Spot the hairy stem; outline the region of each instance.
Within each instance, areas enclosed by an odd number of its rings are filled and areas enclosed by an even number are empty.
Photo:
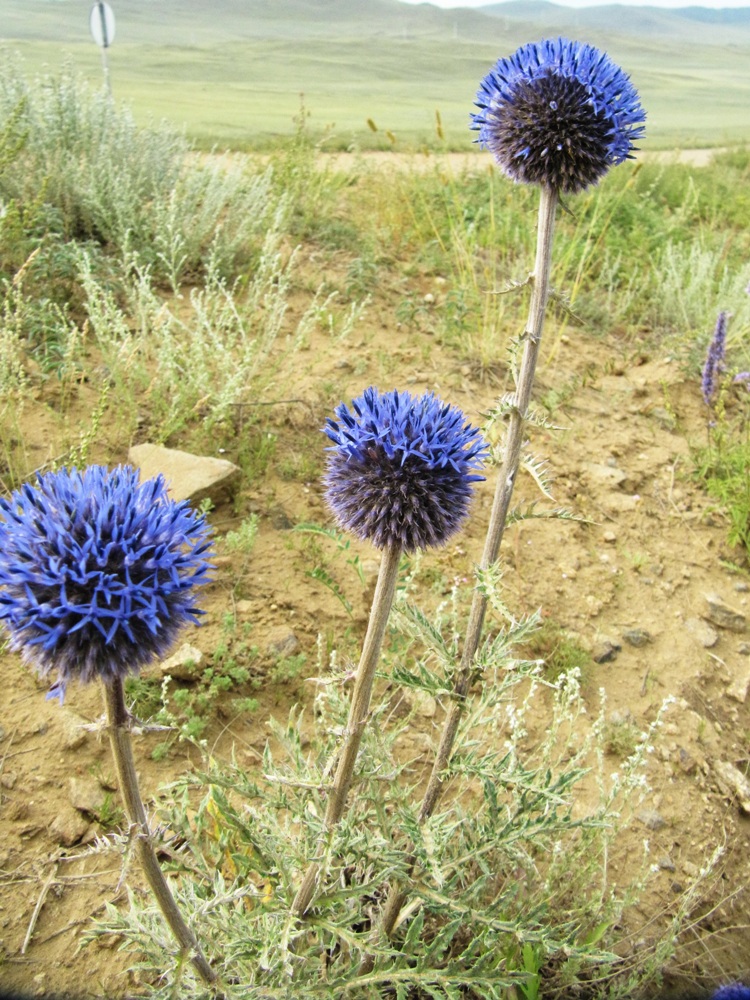
[[[528,320],[524,333],[523,353],[505,443],[504,459],[498,474],[496,489],[480,568],[486,570],[497,560],[519,465],[525,420],[531,395],[548,298],[555,214],[558,199],[556,190],[542,186],[538,219],[537,244]],[[420,807],[419,822],[423,823],[432,815],[442,791],[444,772],[450,757],[467,695],[475,675],[475,658],[479,646],[487,608],[487,597],[477,588],[474,592],[461,661],[454,685],[453,698],[444,726],[429,781]],[[403,884],[394,884],[390,888],[376,933],[390,937],[407,895]],[[365,956],[359,971],[363,975],[372,969],[374,962],[373,956]],[[413,854],[409,860],[409,871],[414,868],[415,860]]]
[[[125,706],[123,684],[119,677],[104,685],[109,735],[117,772],[120,790],[135,839],[138,856],[150,887],[163,914],[179,945],[182,953],[188,957],[205,983],[214,984],[218,977],[206,960],[195,936],[184,921],[159,865],[139,789],[130,736],[130,717]]]
[[[369,711],[373,682],[395,590],[401,551],[397,545],[384,549],[371,611],[354,685],[347,724],[339,754],[337,766],[327,803],[323,834],[317,846],[316,854],[322,854],[329,835],[340,821],[351,784],[356,760]],[[292,905],[292,913],[298,917],[303,917],[309,906],[322,875],[322,865],[314,860],[309,866]]]

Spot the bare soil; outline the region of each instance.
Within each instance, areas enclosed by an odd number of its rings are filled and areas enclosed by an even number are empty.
[[[644,804],[660,821],[634,823],[615,879],[624,884],[641,859],[644,838],[659,871],[630,918],[622,949],[635,953],[663,931],[716,846],[724,848],[719,874],[690,905],[690,930],[668,972],[702,985],[750,975],[750,821],[717,775],[717,761],[748,767],[750,635],[707,622],[707,594],[717,594],[744,616],[748,611],[748,578],[742,553],[727,548],[725,520],[692,477],[691,449],[706,442],[706,418],[698,382],[665,351],[623,336],[604,339],[575,327],[559,342],[551,319],[540,369],[535,396],[556,392],[555,430],[532,430],[531,450],[549,462],[557,502],[587,519],[587,523],[532,521],[509,531],[503,549],[509,605],[519,612],[538,608],[594,655],[611,654],[586,668],[586,697],[592,713],[598,711],[600,687],[606,691],[608,711],[645,728],[670,694],[676,699],[648,771],[651,789]],[[354,606],[354,624],[330,591],[308,576],[310,552],[291,526],[304,520],[329,524],[318,479],[294,471],[321,466],[324,442],[319,430],[337,402],[358,394],[371,383],[385,389],[434,390],[478,421],[508,381],[480,379],[476,365],[439,345],[428,327],[409,331],[395,321],[395,296],[377,297],[351,341],[341,346],[318,332],[307,349],[284,359],[260,424],[240,426],[224,457],[238,459],[248,435],[275,434],[275,454],[264,474],[246,480],[234,502],[219,507],[210,515],[219,537],[253,511],[260,515],[260,531],[246,576],[239,557],[220,553],[215,581],[205,591],[206,625],[184,635],[210,658],[229,609],[252,628],[252,641],[261,649],[255,685],[240,693],[260,698],[258,712],[236,717],[227,707],[213,719],[207,737],[213,756],[228,756],[234,745],[252,767],[259,759],[270,714],[285,718],[291,705],[311,699],[317,635],[363,634],[369,594],[341,562],[335,567]],[[107,902],[128,905],[118,856],[88,854],[87,845],[106,830],[107,810],[117,803],[106,736],[79,727],[99,721],[103,708],[98,688],[70,688],[64,707],[45,699],[46,686],[7,651],[0,656],[0,988],[34,993],[116,998],[138,990],[131,957],[108,938],[83,946],[82,939]],[[480,554],[494,483],[481,484],[467,530],[442,550],[425,554],[424,565],[447,592],[454,578],[467,579]],[[41,381],[20,416],[32,469],[59,452],[59,433],[52,417],[60,403],[54,383]],[[153,809],[166,782],[199,762],[199,751],[181,742],[159,763],[150,758],[158,733],[134,739],[144,797]],[[271,684],[268,644],[291,629],[307,658],[301,677]],[[127,446],[105,422],[91,459],[113,463],[127,459]],[[69,411],[70,424],[92,412],[96,389],[82,381]],[[428,309],[440,311],[444,285],[414,276],[409,293],[435,296]],[[375,555],[364,546],[353,546],[372,575]],[[634,646],[623,634],[639,629],[649,633],[644,645]],[[95,795],[89,809],[82,808],[76,780]],[[530,484],[519,483],[522,494],[534,495]],[[139,873],[130,871],[128,884],[139,884]]]

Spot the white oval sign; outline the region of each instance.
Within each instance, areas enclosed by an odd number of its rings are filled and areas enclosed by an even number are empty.
[[[93,39],[100,47],[107,48],[112,44],[115,34],[115,20],[113,11],[109,4],[101,0],[92,6],[90,14],[90,28]]]

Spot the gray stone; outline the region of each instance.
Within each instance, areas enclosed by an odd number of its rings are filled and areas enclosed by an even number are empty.
[[[49,828],[50,833],[56,842],[65,847],[69,847],[79,842],[84,836],[89,826],[89,821],[78,811],[70,805],[64,803],[59,809]]]
[[[746,628],[746,618],[743,613],[731,607],[717,594],[706,594],[707,610],[704,616],[708,621],[721,628],[737,632],[744,632]]]
[[[427,692],[418,689],[409,692],[409,700],[416,714],[425,718],[432,718],[436,715],[437,709],[437,703],[435,698]]]
[[[300,647],[299,640],[293,631],[287,628],[276,628],[268,640],[266,648],[268,655],[280,658],[285,658],[293,655],[297,653]]]
[[[147,443],[133,446],[129,449],[128,461],[139,468],[142,480],[148,480],[160,473],[164,475],[171,496],[176,500],[189,499],[194,506],[207,498],[216,504],[233,496],[241,478],[241,469],[227,460],[206,456],[198,456],[182,451]]]
[[[727,697],[740,703],[743,704],[747,701],[748,693],[750,689],[750,670],[746,666],[744,672],[738,675],[726,689],[726,693]]]
[[[682,747],[680,747],[677,752],[677,760],[681,769],[684,773],[689,775],[695,772],[697,765],[696,761],[689,752]]]
[[[685,620],[685,627],[687,632],[695,637],[704,648],[711,648],[717,644],[719,636],[717,632],[706,622],[700,618],[692,617]]]
[[[621,650],[621,645],[611,639],[603,638],[597,642],[592,651],[592,659],[598,664],[612,662],[617,656]]]
[[[582,470],[590,481],[598,485],[611,488],[620,486],[626,479],[626,473],[617,468],[613,468],[608,465],[589,462],[584,462],[582,465]]]
[[[69,785],[69,799],[72,806],[80,812],[94,816],[98,816],[105,799],[105,793],[97,779],[92,777],[70,778]]]
[[[659,868],[666,871],[671,872],[676,871],[676,867],[673,861],[667,856],[662,856],[657,862]]]
[[[650,830],[657,831],[666,826],[666,822],[658,811],[651,809],[644,809],[637,813],[637,819]]]
[[[88,735],[87,731],[83,727],[87,725],[85,720],[69,709],[63,706],[60,711],[61,717],[61,744],[63,749],[68,750],[75,750],[79,748],[86,742]]]
[[[744,581],[740,581],[734,584],[734,591],[741,593],[747,593],[750,589],[750,585]]]
[[[720,760],[712,762],[712,767],[720,787],[725,794],[736,800],[738,807],[743,814],[750,815],[750,781],[739,769],[729,762]]]
[[[174,680],[189,681],[194,681],[201,671],[201,664],[203,657],[202,651],[188,643],[184,643],[173,655],[160,663],[160,670],[163,676],[170,675]]]
[[[636,648],[640,648],[646,645],[652,641],[652,636],[646,629],[640,628],[636,628],[624,631],[622,637],[628,644]]]
[[[750,643],[741,642],[738,647],[738,653],[741,655],[746,656],[750,655]]]

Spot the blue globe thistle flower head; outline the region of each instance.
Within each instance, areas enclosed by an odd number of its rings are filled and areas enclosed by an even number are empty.
[[[493,154],[503,171],[517,182],[545,185],[562,193],[575,193],[597,182],[613,166],[632,156],[636,141],[643,135],[645,116],[637,92],[626,73],[603,52],[588,45],[561,38],[523,45],[511,56],[499,60],[482,81],[475,104],[480,110],[472,115],[471,127],[479,131],[479,143]]]
[[[404,391],[380,392],[372,386],[352,402],[351,411],[342,403],[335,409],[336,420],[328,419],[324,432],[332,441],[324,483],[326,499],[339,525],[379,547],[397,546],[406,552],[442,544],[459,529],[468,512],[474,483],[485,478],[478,473],[489,450],[479,430],[468,423],[462,411],[427,393],[417,398]]]
[[[184,624],[197,621],[201,611],[194,606],[193,588],[207,581],[210,532],[203,516],[168,497],[162,476],[139,484],[138,472],[131,467],[90,466],[82,472],[74,468],[39,475],[35,486],[27,484],[0,502],[0,623],[10,635],[10,645],[43,675],[57,670],[58,680],[51,692],[63,697],[67,681],[122,678],[166,654]]]
[[[750,1000],[750,987],[738,982],[721,985],[712,996],[712,1000]]]

